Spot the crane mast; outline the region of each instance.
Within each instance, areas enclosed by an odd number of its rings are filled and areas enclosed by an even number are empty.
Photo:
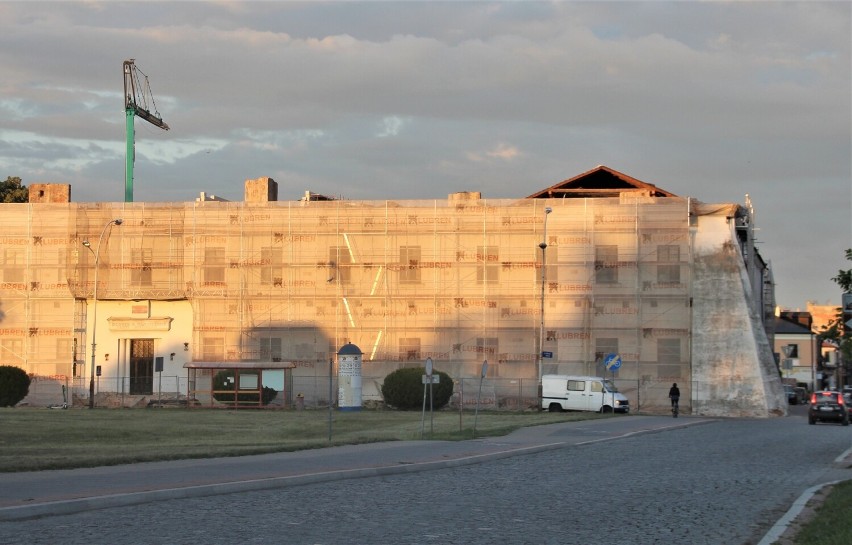
[[[169,126],[163,121],[156,107],[147,77],[135,65],[135,59],[128,59],[123,64],[126,128],[126,159],[125,182],[125,202],[133,202],[133,172],[135,160],[135,130],[134,121],[137,116],[157,127],[169,131]],[[147,106],[150,97],[151,107]]]

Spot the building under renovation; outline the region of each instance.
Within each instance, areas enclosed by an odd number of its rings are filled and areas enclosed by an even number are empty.
[[[296,200],[278,200],[278,185],[270,178],[246,181],[244,202],[201,199],[177,203],[73,203],[67,184],[33,184],[29,204],[0,204],[0,364],[20,366],[33,376],[29,404],[67,403],[125,406],[176,401],[219,407],[221,384],[248,393],[275,390],[270,406],[325,406],[336,401],[336,353],[350,342],[362,351],[361,389],[364,403],[380,402],[383,377],[400,367],[422,367],[428,358],[455,381],[454,404],[473,405],[483,367],[487,367],[480,405],[523,410],[537,406],[539,376],[552,373],[608,376],[629,399],[633,412],[667,412],[669,386],[679,384],[682,411],[698,415],[767,416],[786,414],[786,401],[772,350],[773,283],[770,269],[754,248],[752,204],[707,204],[674,194],[602,166],[531,195],[491,200],[477,193],[456,193],[437,200],[356,201],[326,198],[309,192]]]

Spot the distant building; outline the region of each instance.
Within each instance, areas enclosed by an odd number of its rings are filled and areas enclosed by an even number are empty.
[[[820,333],[836,320],[840,311],[840,305],[818,305],[808,301],[806,308],[806,314],[811,317],[811,330],[815,333]]]
[[[809,390],[819,389],[821,376],[819,365],[819,340],[817,336],[812,330],[812,321],[810,315],[805,312],[790,312],[780,311],[775,320],[774,348],[780,371],[785,382],[792,385],[799,384],[805,384]]]
[[[185,203],[60,203],[0,204],[2,257],[0,285],[0,358],[36,376],[35,393],[64,382],[79,402],[87,397],[92,365],[101,370],[97,380],[98,405],[139,404],[156,397],[193,398],[214,406],[214,377],[254,392],[266,385],[280,393],[274,402],[290,406],[299,392],[307,405],[328,403],[329,362],[347,341],[363,349],[362,394],[365,402],[381,401],[380,384],[388,373],[400,367],[423,366],[426,359],[459,382],[455,402],[469,404],[484,360],[488,361],[484,398],[490,407],[535,408],[539,375],[544,373],[607,374],[630,399],[634,411],[661,412],[668,408],[667,392],[673,381],[681,387],[683,411],[706,415],[766,417],[786,414],[786,401],[773,355],[774,291],[771,269],[754,248],[752,204],[708,204],[676,195],[606,167],[601,166],[521,199],[486,199],[477,192],[452,193],[447,199],[352,201],[311,193],[292,201],[277,201],[278,184],[268,177],[247,181],[245,202],[227,202],[208,197]],[[618,370],[603,365],[610,353],[620,355]],[[90,359],[96,333],[95,362]]]
[[[848,365],[844,365],[837,343],[831,340],[814,338],[816,362],[814,376],[814,380],[817,388],[837,388],[849,383],[849,372]],[[838,318],[841,310],[840,305],[818,305],[812,302],[807,302],[807,311],[795,310],[779,310],[781,318],[796,322],[810,330],[814,336],[822,335]]]
[[[822,342],[821,363],[818,369],[818,378],[821,378],[823,388],[838,388],[852,384],[852,362],[844,361],[837,343],[832,341]],[[821,333],[837,320],[841,315],[841,305],[818,305],[808,302],[807,308],[814,318],[812,330],[816,333]]]

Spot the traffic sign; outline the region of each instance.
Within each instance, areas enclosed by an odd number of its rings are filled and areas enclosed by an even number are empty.
[[[619,369],[621,365],[622,361],[620,356],[616,354],[612,353],[606,356],[604,360],[604,364],[607,370],[611,371],[615,371]]]
[[[551,358],[553,357],[553,353],[550,351],[543,351],[542,353],[542,357],[545,358]]]

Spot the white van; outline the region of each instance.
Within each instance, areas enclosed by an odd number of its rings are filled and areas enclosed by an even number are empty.
[[[628,399],[618,391],[614,384],[609,380],[601,377],[564,375],[542,375],[542,391],[541,408],[553,412],[567,410],[629,413],[629,404]]]

